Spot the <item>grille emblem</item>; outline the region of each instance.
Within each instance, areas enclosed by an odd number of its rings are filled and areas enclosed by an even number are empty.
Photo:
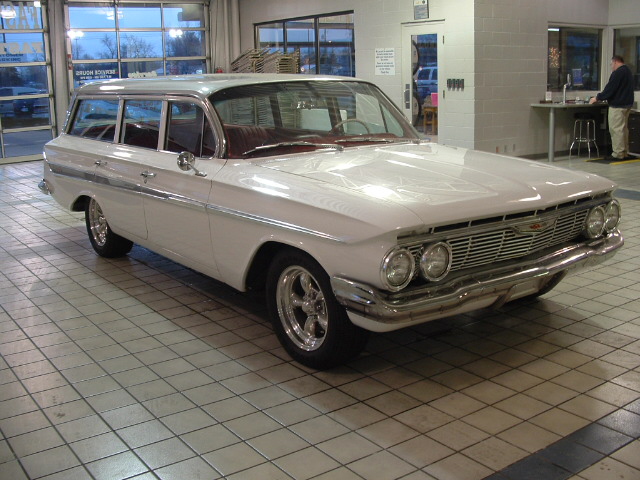
[[[552,219],[550,220],[540,221],[528,224],[518,225],[513,228],[520,234],[536,234],[544,231],[555,225],[557,219]]]

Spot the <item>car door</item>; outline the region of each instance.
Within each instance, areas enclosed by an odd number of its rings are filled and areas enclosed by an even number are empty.
[[[96,170],[96,181],[99,186],[100,195],[96,199],[100,204],[107,220],[116,232],[134,241],[148,238],[141,190],[144,183],[147,158],[158,150],[159,134],[163,103],[161,99],[149,99],[125,98],[123,102],[118,141],[111,146],[108,157],[99,163]]]
[[[160,251],[175,258],[182,263],[200,268],[215,269],[207,205],[212,186],[212,179],[225,162],[215,157],[215,136],[201,104],[193,99],[176,99],[165,102],[163,122],[161,149],[148,157],[148,175],[144,180],[141,188],[149,239],[160,246]]]

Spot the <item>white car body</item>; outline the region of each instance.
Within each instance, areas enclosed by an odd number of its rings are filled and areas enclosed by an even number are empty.
[[[616,185],[604,178],[536,162],[420,141],[414,132],[388,144],[368,121],[367,133],[352,134],[357,125],[331,127],[323,142],[340,132],[336,145],[301,146],[288,145],[247,155],[232,154],[230,125],[221,112],[225,104],[212,100],[236,87],[256,88],[281,82],[318,82],[329,91],[334,81],[351,87],[355,79],[276,75],[208,75],[147,80],[118,80],[87,85],[78,91],[64,133],[46,145],[44,180],[40,186],[66,208],[80,210],[86,198],[99,202],[112,232],[243,291],[255,286],[270,257],[286,245],[318,262],[330,280],[332,293],[355,326],[374,331],[387,331],[535,294],[554,285],[568,270],[599,262],[611,256],[623,243],[616,221],[590,239],[580,237],[586,214],[597,207],[608,213],[619,206],[610,197]],[[176,152],[128,145],[121,138],[102,142],[71,133],[75,105],[82,99],[109,98],[122,102],[139,96],[166,101],[186,99],[200,104],[215,133],[215,153],[180,168]],[[533,236],[560,229],[560,212],[570,211],[571,222],[580,209],[569,239],[563,237],[548,247],[529,250],[521,258],[515,253],[447,273],[434,281],[414,280],[420,275],[412,272],[408,285],[390,288],[384,269],[390,253],[399,249],[411,251],[418,271],[422,265],[418,259],[431,243],[444,242],[455,252],[456,237],[470,237],[469,246],[497,229],[528,242]],[[280,107],[307,110],[298,114],[320,114],[318,99]],[[297,342],[302,355],[313,355],[318,347]],[[159,139],[170,128],[159,124]],[[325,332],[326,322],[312,330]],[[121,102],[117,123],[124,117]],[[127,125],[120,123],[116,131],[121,133]],[[412,127],[402,124],[400,128],[407,133]],[[173,103],[164,103],[163,112]]]

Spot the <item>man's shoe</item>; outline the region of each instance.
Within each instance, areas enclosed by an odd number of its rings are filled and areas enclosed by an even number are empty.
[[[631,155],[627,155],[621,160],[640,160],[640,157],[638,157]]]

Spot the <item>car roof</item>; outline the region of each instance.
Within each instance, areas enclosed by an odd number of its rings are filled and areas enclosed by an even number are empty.
[[[229,74],[211,74],[168,76],[143,78],[117,79],[88,83],[79,88],[76,93],[77,96],[112,93],[142,94],[185,94],[205,98],[217,91],[230,87],[288,81],[358,81],[352,77],[346,77],[315,75],[287,74],[256,74],[233,73]]]

